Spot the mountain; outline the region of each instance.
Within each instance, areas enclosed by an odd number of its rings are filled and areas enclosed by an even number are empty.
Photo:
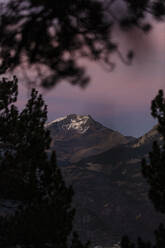
[[[154,229],[160,222],[164,220],[162,216],[156,213],[151,203],[148,198],[148,187],[141,173],[141,158],[146,157],[152,146],[152,142],[155,140],[161,141],[161,139],[156,126],[146,134],[137,139],[133,137],[124,136],[118,132],[112,130],[95,121],[90,115],[85,116],[72,114],[58,119],[48,124],[47,127],[51,132],[52,140],[51,149],[56,150],[58,160],[65,165],[61,167],[64,176],[68,184],[72,184],[75,192],[74,202],[77,212],[75,224],[75,228],[80,234],[83,240],[91,240],[94,245],[110,246],[120,241],[123,234],[127,234],[134,239],[140,236],[147,240],[152,238]]]
[[[128,138],[117,132],[105,127],[101,124],[93,119],[90,115],[81,115],[71,114],[64,117],[59,118],[47,124],[46,126],[50,131],[52,140],[51,145],[51,150],[56,150],[58,157],[58,161],[62,164],[67,164],[68,162],[73,163],[80,161],[82,158],[87,157],[94,155],[99,154],[120,144],[126,144],[131,141],[129,136]]]
[[[146,156],[151,149],[153,140],[160,140],[160,137],[157,131],[157,127],[154,127],[153,129],[138,139],[131,139],[130,142],[113,145],[107,150],[95,155],[85,157],[79,161],[71,163],[64,167],[62,167],[63,174],[67,183],[73,185],[75,193],[74,202],[77,212],[75,226],[76,230],[78,230],[83,240],[91,240],[94,245],[110,246],[120,241],[123,235],[127,234],[135,240],[139,236],[146,240],[152,240],[153,232],[160,222],[165,221],[164,217],[155,211],[148,197],[148,187],[141,173],[141,159]]]

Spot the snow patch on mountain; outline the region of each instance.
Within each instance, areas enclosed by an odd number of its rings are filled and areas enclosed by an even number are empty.
[[[56,119],[52,121],[47,124],[46,123],[46,127],[48,127],[55,123],[60,122],[66,119],[68,117],[66,116],[62,117]]]
[[[88,120],[89,120],[89,117],[87,116],[82,116],[78,115],[77,118],[73,119],[75,118],[71,119],[70,123],[66,125],[66,129],[69,130],[76,130],[80,133],[82,134],[86,132],[89,128],[89,127],[90,126],[86,125]]]
[[[69,115],[66,116],[62,117],[61,117],[47,124],[46,127],[48,128],[52,126],[57,126],[65,130],[76,131],[81,134],[82,134],[86,133],[90,126],[89,124],[89,120],[92,119],[89,115],[82,115],[73,114]]]

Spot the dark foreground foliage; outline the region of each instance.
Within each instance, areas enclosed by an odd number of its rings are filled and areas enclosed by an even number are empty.
[[[21,65],[26,74],[26,70],[30,67],[33,77],[37,74],[36,80],[41,79],[38,83],[45,87],[50,87],[56,84],[62,80],[66,80],[74,85],[77,84],[84,87],[90,79],[86,74],[84,69],[79,62],[79,58],[84,58],[101,63],[107,70],[112,70],[114,66],[112,59],[112,54],[116,53],[124,63],[129,64],[133,56],[133,52],[129,50],[127,56],[121,54],[120,49],[117,44],[121,41],[114,42],[113,33],[115,27],[127,31],[133,28],[139,29],[143,32],[147,32],[151,29],[151,25],[146,18],[150,15],[158,20],[164,21],[165,15],[165,4],[163,0],[104,0],[102,1],[96,0],[24,0],[20,1],[16,0],[5,1],[1,4],[0,15],[0,73],[5,73],[8,68],[11,71]]]
[[[152,102],[151,108],[151,112],[152,116],[158,120],[158,130],[164,142],[160,145],[156,140],[153,144],[152,150],[149,154],[149,161],[143,158],[142,165],[142,171],[143,175],[146,179],[146,180],[149,185],[149,197],[152,202],[154,206],[156,211],[165,214],[165,100],[164,95],[161,89],[158,94]],[[139,237],[137,244],[132,243],[127,236],[123,237],[122,244],[122,248],[135,248],[133,247],[142,248],[165,248],[165,227],[161,222],[159,226],[155,231],[154,236],[155,234],[155,245],[153,245],[149,242],[144,242]]]
[[[11,202],[16,206],[12,208],[9,213],[0,217],[0,247],[16,247],[16,245],[21,245],[21,247],[31,247],[38,248],[42,247],[67,248],[87,248],[89,244],[83,245],[79,239],[77,234],[73,231],[73,221],[75,210],[72,206],[73,191],[71,187],[66,186],[60,171],[56,163],[56,157],[53,151],[49,159],[46,151],[50,144],[50,138],[48,130],[45,129],[45,123],[47,119],[47,109],[42,97],[36,90],[32,90],[31,96],[23,110],[20,113],[14,103],[16,102],[18,90],[17,87],[17,80],[15,77],[12,81],[3,78],[0,82],[0,142],[1,146],[0,161],[0,197],[2,203]]]

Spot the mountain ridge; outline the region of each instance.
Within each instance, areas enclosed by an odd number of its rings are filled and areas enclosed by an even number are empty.
[[[58,158],[61,163],[72,162],[77,162],[83,158],[89,156],[98,154],[120,144],[125,144],[130,142],[130,138],[125,137],[125,136],[118,132],[104,126],[98,122],[93,119],[90,115],[83,115],[71,114],[57,119],[47,124],[46,127],[50,131],[52,140],[51,145],[51,150],[56,150]]]
[[[82,240],[91,240],[95,245],[98,244],[102,246],[110,246],[120,241],[123,234],[129,234],[135,241],[138,235],[147,240],[152,238],[152,233],[160,221],[164,221],[161,215],[158,215],[155,211],[147,196],[148,194],[148,187],[141,173],[141,158],[146,157],[152,146],[152,142],[157,139],[160,140],[156,125],[149,132],[138,138],[126,137],[119,133],[111,129],[105,127],[88,116],[90,125],[86,132],[77,132],[77,129],[71,130],[72,128],[64,129],[60,136],[58,132],[61,127],[61,120],[69,124],[70,119],[75,119],[77,115],[73,115],[66,119],[58,119],[58,125],[56,120],[53,125],[49,125],[50,131],[53,131],[52,135],[57,146],[62,145],[63,152],[70,153],[71,151],[73,156],[67,157],[65,166],[61,167],[65,179],[68,184],[72,184],[75,192],[74,203],[77,210],[75,225],[75,229],[79,231]],[[57,158],[59,154],[60,148],[57,152]],[[51,149],[56,149],[54,145]],[[90,151],[94,149],[94,154]],[[144,223],[149,223],[148,227]],[[58,135],[55,134],[57,131]]]
[[[83,159],[77,163],[74,163],[62,169],[67,182],[73,185],[75,192],[75,200],[74,200],[77,211],[76,222],[76,229],[81,233],[81,237],[84,241],[90,239],[94,244],[98,244],[102,246],[110,246],[120,241],[123,235],[127,235],[132,237],[135,242],[138,236],[145,240],[152,240],[154,229],[161,222],[165,223],[165,217],[155,211],[148,197],[148,186],[141,172],[141,162],[142,158],[147,156],[149,151],[152,149],[152,142],[156,140],[160,141],[160,136],[155,125],[149,132],[132,142],[125,144],[121,144],[99,154],[89,157]]]

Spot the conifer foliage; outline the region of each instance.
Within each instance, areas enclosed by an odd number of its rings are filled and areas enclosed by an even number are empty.
[[[22,71],[29,68],[33,70],[33,77],[32,81],[34,81],[34,75],[37,74],[35,82],[45,87],[49,88],[64,80],[74,85],[76,84],[83,87],[88,83],[89,78],[84,67],[79,63],[79,59],[86,59],[99,62],[106,70],[111,70],[115,67],[113,56],[114,52],[124,63],[129,64],[132,60],[134,54],[132,50],[128,51],[127,56],[121,53],[120,45],[121,40],[116,41],[115,28],[127,31],[132,28],[139,29],[144,32],[151,31],[151,24],[148,17],[150,16],[155,19],[160,21],[164,21],[165,13],[165,0],[71,0],[24,0],[20,1],[16,0],[0,1],[0,74],[5,74],[8,70],[12,71],[23,66]]]
[[[6,200],[14,202],[18,206],[11,213],[0,217],[0,247],[16,247],[17,244],[21,247],[31,247],[38,248],[43,247],[65,248],[72,247],[76,248],[78,247],[87,248],[89,244],[83,245],[80,241],[77,234],[73,236],[73,241],[72,243],[73,221],[75,210],[72,206],[73,191],[71,186],[69,187],[66,186],[56,162],[56,156],[53,151],[49,158],[45,150],[49,148],[50,142],[50,136],[48,130],[45,129],[45,123],[47,119],[47,109],[41,95],[33,88],[31,96],[23,110],[20,113],[15,105],[18,93],[17,80],[15,77],[13,80],[2,79],[0,83],[0,142],[1,146],[0,161],[0,199]]]
[[[157,211],[165,215],[165,100],[163,90],[159,90],[158,94],[153,100],[151,106],[151,112],[152,116],[158,120],[158,126],[157,128],[162,138],[162,143],[155,141],[154,140],[152,150],[149,154],[148,162],[145,158],[142,161],[142,171],[143,175],[146,179],[149,186],[149,197],[153,204],[156,210]],[[153,246],[149,243],[144,242],[139,238],[140,242],[138,241],[136,246],[130,241],[128,237],[124,237],[122,241],[122,248],[135,248],[133,247],[142,248],[165,248],[165,227],[161,222],[157,230],[155,230],[155,245]]]
[[[152,102],[151,111],[152,109],[152,116],[157,119],[159,124],[158,126],[158,130],[163,139],[163,144],[159,145],[156,141],[153,143],[153,147],[151,152],[149,153],[149,157],[150,163],[148,164],[144,159],[142,165],[143,170],[143,174],[147,180],[150,186],[149,195],[150,198],[156,210],[162,213],[165,213],[165,101],[162,90],[160,90],[158,94]]]

